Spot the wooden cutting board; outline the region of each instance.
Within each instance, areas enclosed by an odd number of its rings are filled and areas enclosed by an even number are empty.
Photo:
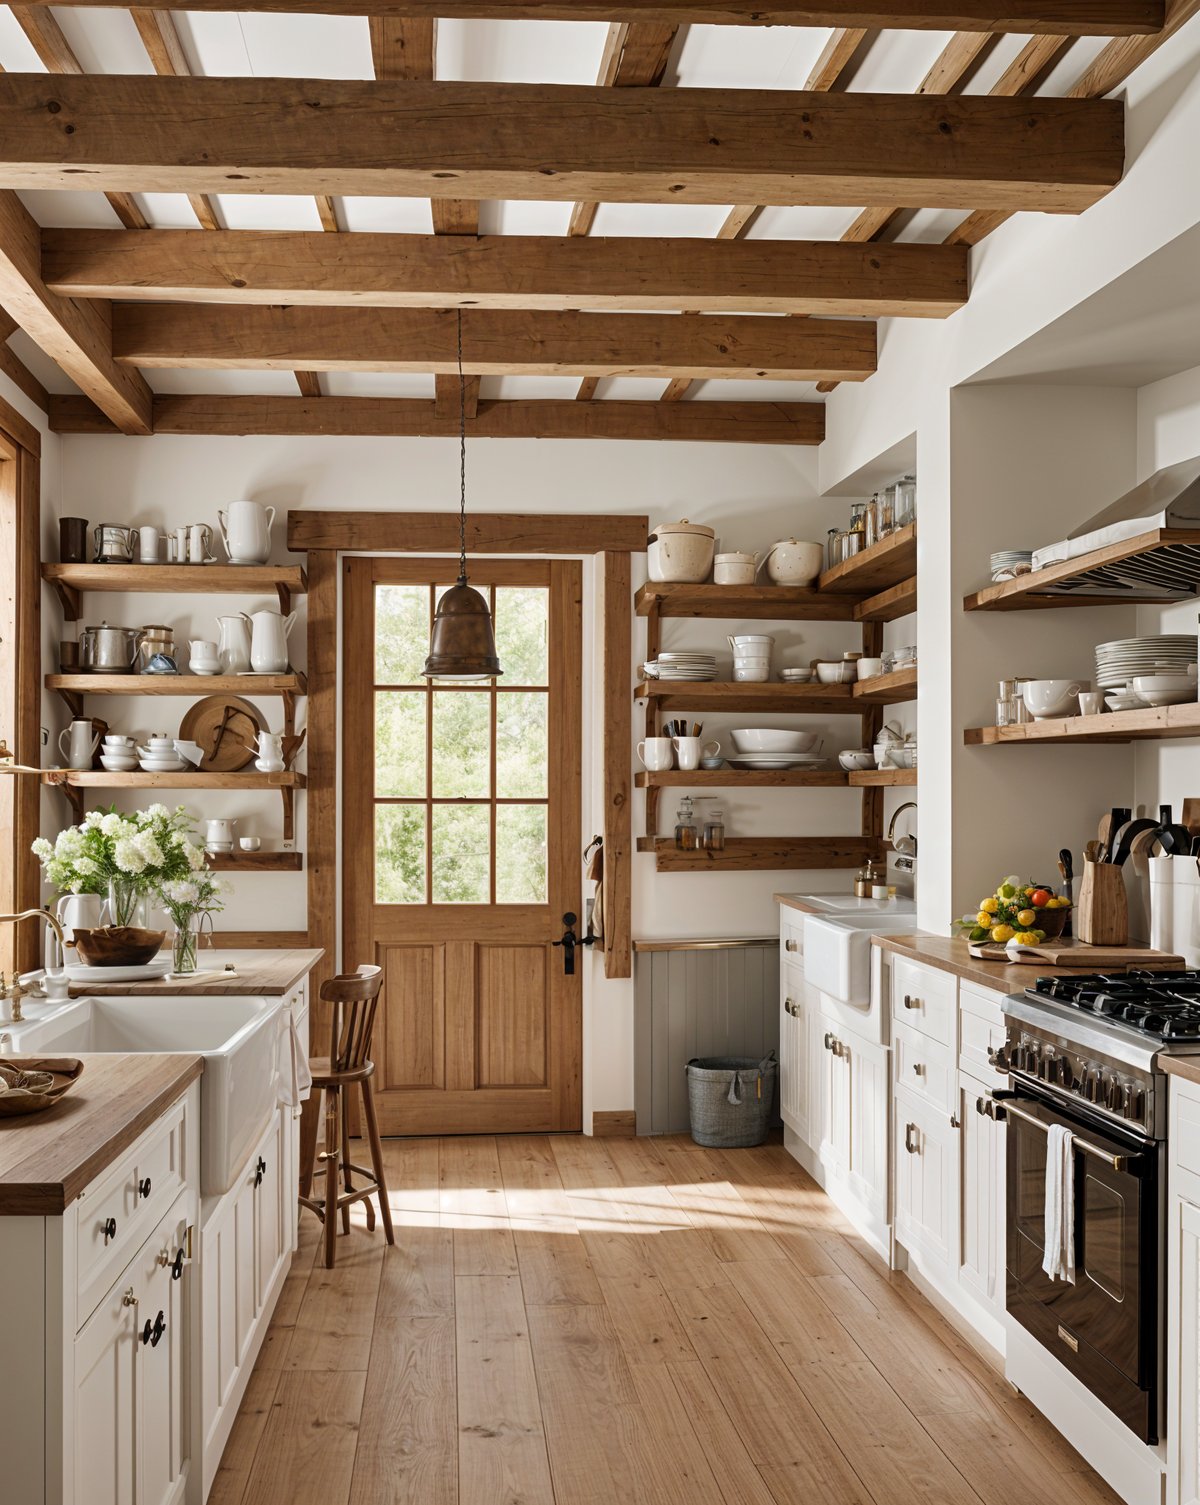
[[[1019,954],[1010,954],[1005,946],[993,943],[971,944],[970,954],[978,959],[1014,964],[1041,965],[1103,971],[1107,968],[1126,968],[1140,965],[1162,968],[1184,968],[1186,964],[1184,957],[1137,945],[1115,946],[1089,946],[1077,940],[1047,941],[1036,947],[1023,948]]]

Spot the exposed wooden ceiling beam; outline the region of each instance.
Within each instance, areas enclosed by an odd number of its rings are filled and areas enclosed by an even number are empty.
[[[463,369],[479,375],[672,375],[689,371],[698,376],[791,380],[864,379],[875,369],[875,325],[864,321],[712,316],[700,319],[634,314],[471,310],[462,316]],[[448,310],[243,307],[173,304],[123,304],[113,308],[113,353],[118,361],[135,366],[201,369],[289,369],[453,373],[456,369],[456,314]]]
[[[40,229],[14,192],[4,191],[0,193],[0,305],[124,433],[144,434],[150,431],[151,392],[139,372],[116,365],[111,356],[111,304],[102,301],[84,302],[61,298],[47,289],[40,276]]]
[[[620,401],[533,400],[529,401],[483,401],[467,424],[468,437],[643,440],[764,444],[817,445],[824,437],[824,406],[818,403],[728,402],[698,401],[684,404]],[[455,437],[458,432],[457,415],[440,415],[433,400],[324,397],[314,402],[303,397],[215,396],[159,396],[154,399],[154,433],[250,435],[254,434]],[[61,433],[114,433],[118,431],[93,404],[82,398],[50,397],[51,429]]]
[[[505,0],[126,0],[127,8],[202,11],[251,11],[457,19],[653,22],[676,26],[688,24],[925,29],[1118,36],[1153,32],[1163,25],[1164,0],[1003,0],[894,0],[886,6],[867,0]],[[108,6],[112,0],[67,0],[80,7]],[[39,5],[59,4],[62,0],[39,0]]]
[[[576,86],[235,78],[65,77],[49,86],[41,75],[0,76],[0,179],[15,188],[88,188],[118,191],[330,193],[477,198],[612,199],[627,202],[893,203],[917,208],[973,203],[982,207],[1079,212],[1098,200],[1119,181],[1124,161],[1124,111],[1120,101],[795,93],[780,91],[616,89]]]
[[[412,235],[355,233],[332,243],[320,232],[260,231],[125,231],[49,229],[42,234],[42,276],[54,291],[65,296],[136,301],[442,308],[452,307],[665,312],[786,313],[872,317],[887,315],[945,317],[963,305],[967,295],[967,254],[949,248],[900,243],[871,247],[836,242],[710,241],[697,238],[484,236],[467,240]]]

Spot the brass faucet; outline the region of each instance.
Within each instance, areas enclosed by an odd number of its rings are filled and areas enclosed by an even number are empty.
[[[9,923],[15,925],[26,919],[37,918],[50,925],[58,941],[60,955],[64,954],[65,940],[63,929],[56,916],[46,910],[33,908],[18,913],[0,915],[0,924]],[[18,973],[14,972],[12,983],[6,985],[3,973],[0,973],[0,1000],[11,1001],[11,1022],[18,1023],[23,1021],[21,1001],[31,991],[21,984]]]
[[[889,824],[885,840],[893,846],[893,850],[899,854],[895,865],[900,871],[913,872],[918,849],[917,836],[911,835],[895,840],[895,831],[899,818],[905,811],[918,809],[916,801],[908,801],[898,807],[894,813]]]

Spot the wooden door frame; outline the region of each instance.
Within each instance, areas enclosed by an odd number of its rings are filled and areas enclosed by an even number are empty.
[[[0,715],[0,734],[6,737],[18,763],[31,767],[40,766],[41,674],[32,668],[41,666],[41,556],[40,433],[15,408],[0,398],[0,435],[13,454],[2,463],[16,465],[15,483],[10,493],[6,487],[3,508],[9,515],[0,518],[0,550],[5,578],[0,584],[5,596],[4,629],[12,633],[13,663],[31,665],[30,672],[14,674],[12,726],[7,725],[7,707]],[[41,892],[38,865],[30,847],[40,830],[41,783],[32,777],[3,776],[4,819],[12,822],[0,856],[0,911],[11,912],[38,906]],[[27,924],[10,933],[12,964],[25,971],[40,964],[40,937],[36,925]]]

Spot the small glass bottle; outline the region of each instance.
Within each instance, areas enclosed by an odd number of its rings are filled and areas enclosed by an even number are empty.
[[[865,546],[869,548],[879,539],[878,527],[879,515],[879,496],[876,492],[865,506]]]
[[[839,529],[830,528],[827,533],[826,556],[826,568],[831,569],[841,561]]]
[[[866,523],[866,503],[853,503],[851,510],[851,517],[849,527],[849,532],[858,535],[861,539],[865,539]]]
[[[678,850],[690,852],[698,848],[698,833],[695,820],[693,800],[689,795],[681,798],[676,817],[675,834],[675,845]]]
[[[1009,726],[1016,724],[1016,682],[1012,680],[1001,680],[998,687],[998,697],[996,703],[996,716],[995,725],[999,727]]]
[[[895,504],[894,487],[889,486],[878,494],[878,520],[877,525],[878,537],[881,539],[895,530]]]
[[[916,520],[916,477],[908,473],[896,484],[896,526],[901,527],[914,524]]]
[[[699,842],[703,849],[714,851],[723,851],[725,847],[725,830],[723,806],[713,797],[700,797],[699,803],[703,800],[706,806],[701,819]]]

